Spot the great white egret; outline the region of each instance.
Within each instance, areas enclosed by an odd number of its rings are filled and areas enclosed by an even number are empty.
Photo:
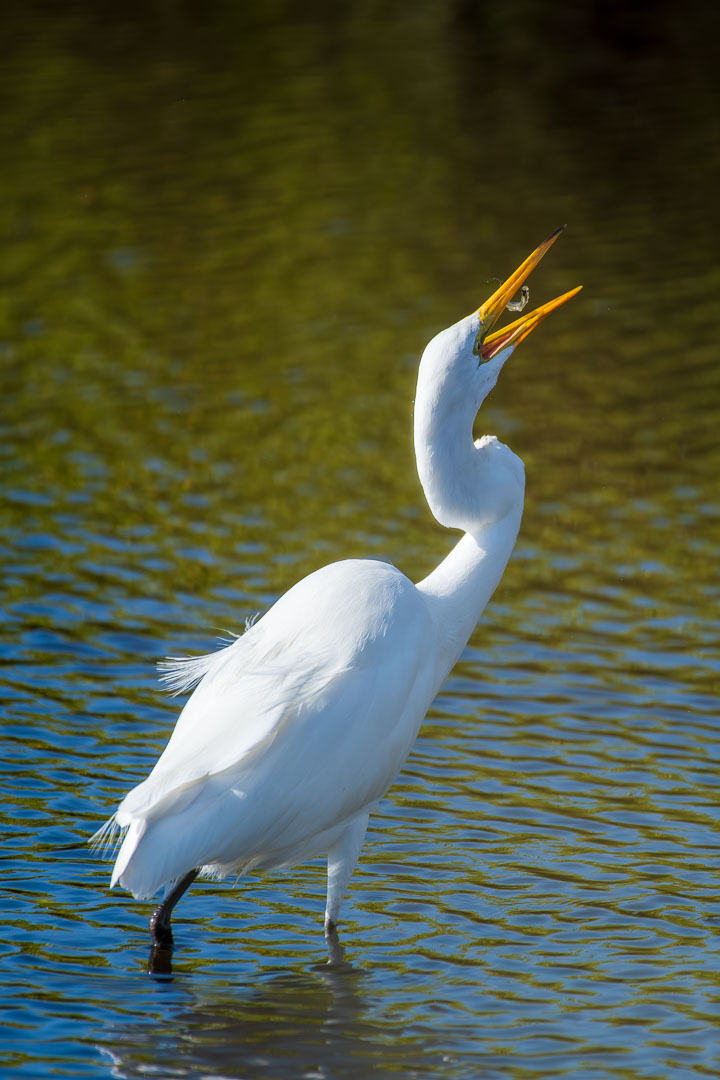
[[[461,653],[486,604],[498,584],[515,543],[524,507],[524,463],[493,436],[472,439],[473,420],[512,351],[547,315],[580,291],[576,288],[492,333],[493,324],[560,233],[558,228],[479,309],[437,335],[426,347],[420,364],[415,406],[414,437],[418,472],[431,512],[443,526],[466,533],[439,566],[416,586],[392,565],[370,559],[331,563],[298,582],[232,645],[210,655],[166,664],[165,680],[176,693],[193,690],[164,751],[148,778],[132,790],[95,838],[101,844],[119,828],[125,832],[111,878],[140,898],[150,898],[165,886],[165,895],[149,922],[155,946],[172,945],[171,914],[176,903],[198,874],[216,877],[289,865],[327,852],[326,933],[334,930],[346,888],[360,852],[370,814],[405,762],[430,704]]]

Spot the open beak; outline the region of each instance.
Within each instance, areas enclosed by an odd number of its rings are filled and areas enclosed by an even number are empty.
[[[481,348],[481,355],[484,360],[489,360],[504,348],[517,345],[522,341],[553,311],[560,307],[579,292],[582,286],[578,286],[574,289],[532,311],[500,330],[492,333],[484,338]],[[561,226],[542,243],[478,310],[478,315],[490,330],[520,288],[566,226]]]

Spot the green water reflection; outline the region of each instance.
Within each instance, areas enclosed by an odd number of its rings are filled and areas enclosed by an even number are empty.
[[[296,1075],[298,1062],[338,1075],[455,1076],[599,1075],[630,1077],[712,1073],[718,1063],[712,1008],[717,1004],[717,780],[719,407],[717,230],[713,228],[719,161],[716,9],[695,3],[623,11],[593,2],[578,9],[521,1],[509,7],[431,0],[414,5],[273,3],[261,5],[11,5],[3,19],[0,100],[2,275],[0,330],[4,577],[2,817],[7,865],[1,885],[8,1042],[3,1063],[30,1076],[59,1061],[74,1075],[139,1075],[154,1062],[189,1074],[258,1075],[268,1053],[277,1076]],[[351,891],[344,939],[352,969],[322,974],[320,865],[232,890],[205,885],[184,901],[182,958],[175,984],[144,984],[146,906],[107,891],[107,870],[80,846],[118,796],[154,762],[177,709],[156,692],[152,665],[162,654],[207,649],[218,627],[234,630],[302,575],[337,557],[387,557],[415,578],[441,559],[452,539],[426,511],[412,456],[412,402],[418,357],[430,336],[476,306],[542,237],[564,220],[570,227],[531,282],[533,304],[582,282],[585,291],[515,354],[477,425],[509,442],[526,462],[529,490],[520,542],[499,591],[378,817]]]

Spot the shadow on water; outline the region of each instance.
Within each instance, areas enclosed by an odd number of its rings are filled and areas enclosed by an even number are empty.
[[[424,1075],[437,1051],[405,1033],[403,1016],[385,1017],[375,1015],[364,991],[364,971],[343,959],[343,951],[337,939],[328,943],[329,960],[307,970],[252,977],[248,984],[229,987],[222,990],[198,980],[163,978],[157,980],[158,995],[168,994],[161,1020],[156,1014],[145,1023],[134,1022],[111,1029],[98,1049],[112,1061],[112,1076],[131,1079],[162,1070],[165,1063],[174,1063],[178,1074],[223,1077],[371,1077]]]

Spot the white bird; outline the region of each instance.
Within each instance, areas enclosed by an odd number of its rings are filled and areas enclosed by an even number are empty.
[[[165,682],[177,693],[196,688],[181,713],[170,739],[149,777],[127,794],[114,815],[93,839],[102,844],[118,827],[125,832],[111,878],[141,899],[166,891],[149,924],[155,946],[172,946],[170,919],[174,905],[199,873],[213,878],[294,864],[327,852],[326,934],[334,930],[348,883],[359,856],[370,814],[391,785],[408,756],[428,708],[458,658],[503,573],[518,535],[524,496],[524,463],[492,435],[473,441],[472,430],[476,414],[515,347],[552,311],[580,291],[573,289],[497,332],[489,333],[505,307],[557,237],[558,228],[479,309],[436,336],[426,347],[420,364],[415,406],[414,438],[418,472],[430,509],[440,524],[466,533],[440,565],[416,586],[393,565],[368,559],[333,562],[298,582],[234,643],[211,655],[166,664]]]

